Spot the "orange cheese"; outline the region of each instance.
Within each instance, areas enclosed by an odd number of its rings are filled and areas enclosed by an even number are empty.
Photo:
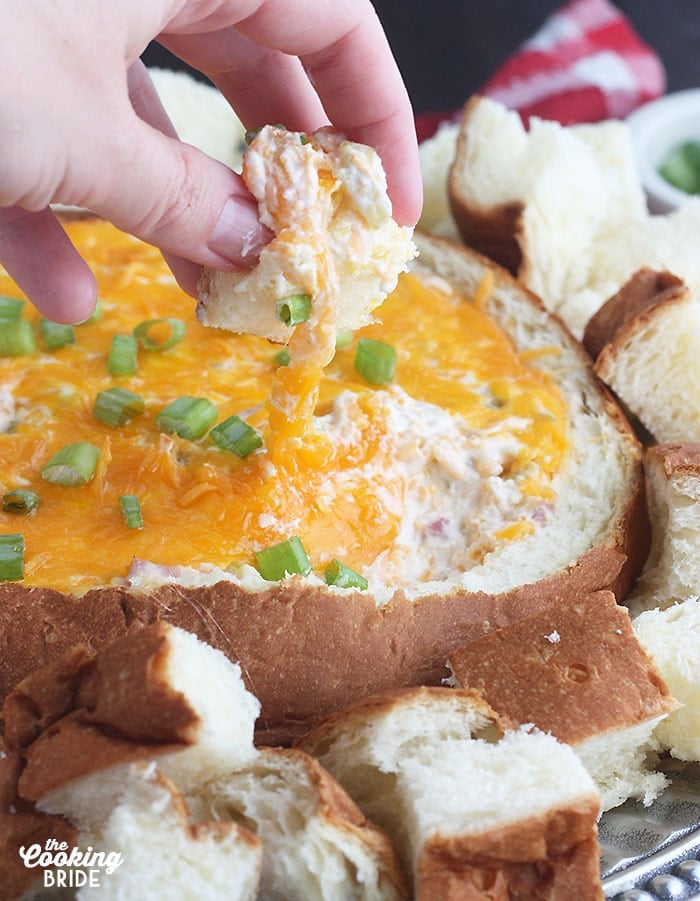
[[[280,370],[274,358],[279,348],[265,340],[202,327],[194,317],[194,301],[179,290],[157,251],[103,222],[77,221],[67,224],[71,239],[95,270],[103,307],[102,318],[76,327],[76,344],[49,352],[40,347],[33,355],[0,359],[0,389],[11,390],[15,405],[0,439],[0,489],[30,488],[42,496],[41,506],[27,516],[0,512],[0,533],[22,532],[25,542],[25,583],[78,592],[124,577],[134,557],[167,566],[209,563],[222,568],[254,560],[255,551],[288,537],[292,521],[316,568],[336,556],[357,570],[370,563],[395,539],[401,524],[401,487],[391,475],[391,446],[384,437],[383,392],[366,383],[353,369],[354,346],[360,334],[380,339],[398,349],[396,383],[410,396],[460,415],[474,428],[508,429],[513,416],[522,422],[516,466],[532,496],[552,500],[551,477],[558,471],[567,448],[566,406],[555,384],[520,358],[507,335],[474,302],[458,301],[408,273],[379,311],[380,321],[361,330],[324,371],[312,372],[309,396],[322,414],[345,389],[357,395],[357,439],[345,444],[286,442],[300,430],[285,431],[285,417],[269,405],[277,391],[299,396],[295,370]],[[206,397],[216,405],[220,420],[238,413],[280,450],[272,455],[267,445],[242,460],[204,437],[194,442],[160,433],[154,420],[159,410],[182,395]],[[137,374],[114,379],[107,370],[107,354],[114,333],[129,334],[140,321],[169,316],[186,321],[185,338],[166,352],[140,350]],[[79,440],[89,441],[103,450],[97,472],[87,485],[71,487],[50,484],[41,478],[40,469],[61,446]],[[146,411],[118,429],[97,421],[91,413],[96,393],[117,384],[144,397]],[[139,496],[145,525],[139,530],[126,529],[117,500],[125,493]],[[530,530],[531,524],[504,523],[503,538],[515,540]],[[22,296],[9,277],[0,271],[0,294]],[[24,316],[36,323],[39,316],[28,304]],[[343,490],[332,491],[340,473]],[[308,423],[308,410],[297,421]]]

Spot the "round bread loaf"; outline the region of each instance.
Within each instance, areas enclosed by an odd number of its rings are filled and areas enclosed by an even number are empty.
[[[438,276],[467,299],[476,296],[486,276],[491,286],[482,301],[485,310],[509,335],[530,366],[548,373],[566,401],[568,444],[563,463],[552,484],[555,494],[548,516],[528,534],[498,546],[458,577],[398,586],[379,593],[327,586],[319,577],[290,576],[278,582],[248,581],[218,570],[199,580],[168,577],[96,588],[75,597],[52,589],[6,582],[0,585],[0,699],[29,673],[80,642],[96,648],[124,632],[132,622],[167,621],[187,629],[240,663],[245,682],[262,703],[257,740],[269,743],[288,742],[332,710],[382,689],[440,682],[446,675],[446,660],[450,651],[493,629],[586,592],[607,587],[623,598],[644,562],[648,548],[648,526],[643,490],[640,446],[612,397],[592,372],[589,359],[557,318],[548,313],[536,298],[499,267],[470,250],[441,239],[418,235],[419,258],[413,271]]]

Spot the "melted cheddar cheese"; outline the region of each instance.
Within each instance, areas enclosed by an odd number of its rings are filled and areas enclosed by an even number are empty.
[[[101,319],[76,326],[76,343],[50,352],[40,346],[32,355],[0,359],[0,482],[3,492],[28,487],[41,495],[41,505],[27,516],[0,512],[0,533],[22,532],[26,546],[24,583],[77,592],[124,579],[136,559],[164,567],[212,565],[223,570],[254,563],[255,551],[298,534],[317,572],[334,557],[374,579],[433,579],[474,564],[500,540],[514,540],[533,529],[555,500],[551,486],[567,448],[566,405],[553,381],[520,358],[508,336],[474,303],[446,292],[440,282],[406,273],[380,310],[381,320],[358,331],[351,345],[338,351],[320,378],[313,429],[324,438],[317,448],[271,454],[267,443],[242,460],[206,438],[190,441],[158,431],[155,415],[178,396],[206,397],[216,405],[220,421],[235,413],[266,435],[273,434],[270,398],[281,383],[293,394],[295,373],[274,362],[278,347],[263,339],[206,328],[196,320],[193,301],[180,291],[156,250],[102,222],[76,221],[66,225],[72,240],[96,272],[103,309]],[[140,350],[138,370],[134,376],[113,378],[106,369],[112,335],[129,334],[139,322],[161,317],[179,317],[187,323],[184,339],[164,352]],[[60,446],[82,439],[102,449],[97,471],[89,484],[69,487],[44,482],[39,471]],[[398,355],[396,377],[389,389],[370,386],[353,370],[354,346],[362,334],[394,344]],[[135,392],[145,400],[145,412],[118,429],[97,421],[91,413],[96,394],[116,384]],[[132,493],[140,498],[144,528],[127,529],[120,513],[119,496]],[[22,297],[10,278],[0,271],[0,294]],[[37,324],[39,315],[27,305],[23,316]],[[418,540],[430,551],[425,555],[415,551]]]

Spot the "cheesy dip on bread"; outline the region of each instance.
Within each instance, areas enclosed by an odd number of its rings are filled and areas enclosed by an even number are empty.
[[[371,589],[455,577],[484,559],[498,543],[516,541],[545,523],[556,501],[553,480],[567,451],[566,404],[552,378],[528,365],[527,353],[518,354],[509,336],[483,311],[479,298],[462,297],[445,281],[417,268],[403,275],[373,321],[354,332],[320,374],[311,427],[323,442],[270,454],[270,396],[286,369],[279,346],[264,338],[207,328],[197,320],[192,300],[180,291],[157,250],[100,221],[85,219],[65,223],[72,241],[92,266],[99,284],[102,314],[74,328],[73,340],[52,348],[48,328],[28,303],[16,313],[35,337],[33,346],[4,348],[0,364],[0,478],[4,495],[28,490],[40,498],[37,506],[23,514],[9,507],[0,512],[0,533],[23,536],[23,585],[41,585],[74,594],[109,584],[140,584],[138,579],[241,579],[248,584],[266,584],[258,572],[257,553],[296,536],[309,556],[309,579],[319,579],[334,559],[365,577]],[[364,338],[394,349],[396,370],[389,383],[375,384],[356,370],[357,347]],[[51,480],[55,455],[75,443],[93,446],[93,468],[82,483],[66,484]],[[243,456],[213,440],[212,431],[233,416],[255,432],[259,442]],[[175,427],[171,405],[181,399],[203,400],[208,419],[204,432],[193,437]],[[138,335],[135,372],[116,376],[109,370],[114,337]],[[117,388],[141,399],[122,408],[118,424],[96,417],[96,397]],[[129,528],[120,502],[125,497],[137,498],[143,525]],[[5,273],[0,274],[0,293],[21,300],[19,290]]]

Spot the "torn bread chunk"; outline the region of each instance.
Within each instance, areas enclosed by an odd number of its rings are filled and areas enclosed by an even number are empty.
[[[395,223],[386,189],[386,180],[379,156],[371,147],[350,141],[328,128],[307,136],[278,126],[266,125],[253,138],[243,157],[242,177],[258,203],[260,219],[274,234],[252,271],[226,272],[204,269],[199,288],[198,319],[206,325],[259,336],[287,344],[294,328],[280,320],[276,311],[278,301],[301,293],[310,297],[312,306],[331,287],[338,297],[324,297],[323,302],[337,304],[335,330],[353,330],[372,321],[371,313],[397,284],[398,275],[415,255],[411,229]],[[329,267],[333,270],[336,286],[327,285]]]
[[[653,445],[645,451],[644,464],[647,498],[651,524],[651,546],[646,565],[625,601],[633,618],[643,611],[657,607],[664,608],[698,595],[698,561],[700,557],[700,443],[692,442]]]
[[[77,892],[77,901],[137,899],[141,901],[159,901],[168,895],[210,901],[251,901],[258,897],[262,854],[261,841],[248,830],[232,822],[193,821],[184,798],[172,782],[152,765],[134,764],[127,769],[121,790],[104,824],[97,835],[81,833],[78,837],[78,847],[91,847],[99,857],[100,851],[116,860],[114,868],[100,874],[99,885],[87,886]],[[72,790],[74,794],[86,793],[82,806],[90,806],[92,799],[92,779],[85,784],[77,783]]]
[[[667,784],[663,774],[654,772],[646,758],[660,749],[653,734],[659,723],[678,706],[662,678],[634,634],[627,609],[618,606],[611,592],[599,592],[579,598],[572,598],[547,610],[492,632],[451,653],[449,660],[457,685],[479,691],[496,711],[520,724],[531,724],[573,747],[593,779],[601,795],[602,812],[633,796],[649,804]]]
[[[697,594],[664,609],[657,608],[642,613],[633,620],[633,625],[640,643],[644,646],[681,706],[660,722],[656,730],[655,737],[663,749],[668,750],[674,757],[684,760],[700,761],[700,647],[700,599]]]
[[[611,297],[590,320],[584,333],[583,343],[595,361],[595,371],[658,442],[700,441],[700,367],[700,301],[681,280],[670,273],[645,268],[640,270]]]
[[[392,901],[410,897],[396,853],[388,837],[368,820],[340,785],[316,761],[298,749],[261,749],[250,764],[204,784],[190,803],[200,816],[225,822],[233,821],[245,824],[262,839],[264,850],[261,889],[263,898],[295,901]]]
[[[316,757],[340,781],[370,818],[381,825],[394,840],[414,881],[414,897],[427,900],[442,897],[576,898],[601,899],[596,822],[600,798],[591,779],[573,750],[547,734],[525,729],[504,729],[506,724],[476,692],[443,688],[421,688],[389,693],[361,701],[323,721],[302,740],[301,746]]]
[[[7,697],[3,709],[6,742],[22,754],[26,762],[19,781],[19,793],[46,812],[60,812],[80,828],[92,828],[106,817],[123,780],[126,767],[133,762],[157,760],[159,768],[185,792],[205,779],[243,764],[254,756],[253,732],[260,705],[244,686],[238,666],[192,634],[163,622],[132,630],[104,648],[87,665],[82,656],[69,653],[61,661],[28,677]],[[59,694],[60,702],[51,710],[48,700],[55,696],[55,681],[72,686]],[[72,789],[78,779],[86,790],[77,793]],[[31,723],[34,710],[41,710],[41,719]],[[75,674],[76,655],[83,669]],[[59,672],[62,661],[66,671]]]

